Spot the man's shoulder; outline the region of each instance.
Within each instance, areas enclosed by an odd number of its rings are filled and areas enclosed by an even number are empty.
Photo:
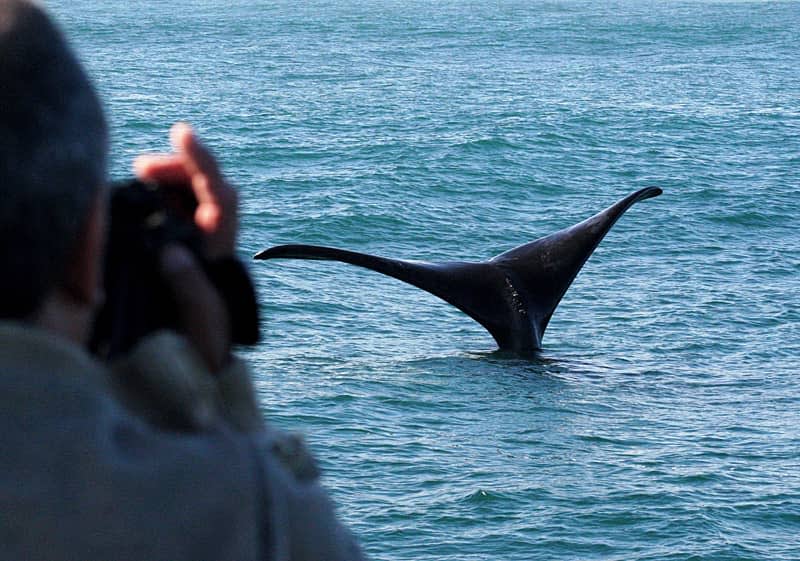
[[[146,535],[169,541],[161,544],[172,552],[189,543],[211,543],[216,531],[243,544],[255,544],[259,466],[251,441],[222,426],[203,433],[181,433],[152,426],[119,403],[103,379],[108,373],[104,366],[62,340],[19,326],[0,325],[0,426],[0,472],[0,511],[16,512],[14,526],[26,530],[24,535],[35,535],[37,528],[71,552],[75,535],[91,531],[108,538],[108,543],[147,549],[140,536]],[[36,543],[27,544],[28,551],[36,551]],[[212,520],[216,530],[209,530]]]
[[[85,459],[93,455],[117,456],[132,465],[139,460],[149,465],[165,467],[170,461],[182,465],[185,472],[203,473],[212,469],[228,471],[244,468],[241,464],[249,464],[252,445],[246,438],[221,424],[203,432],[168,430],[154,425],[125,405],[114,388],[112,372],[78,346],[44,331],[8,322],[0,322],[0,393],[3,397],[0,419],[7,437],[14,434],[31,445],[38,444],[46,447],[48,438],[62,446],[82,447]]]
[[[298,481],[304,483],[312,483],[320,478],[320,469],[302,434],[295,432],[288,432],[270,428],[266,428],[262,437],[262,445],[270,456],[275,459],[282,469],[286,470]]]
[[[4,414],[15,415],[18,411],[29,410],[29,417],[57,415],[65,416],[93,414],[106,398],[108,388],[104,369],[83,350],[69,341],[52,333],[15,322],[0,321],[0,390],[5,397]]]

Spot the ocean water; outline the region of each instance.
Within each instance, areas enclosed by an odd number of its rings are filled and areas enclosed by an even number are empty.
[[[590,1],[250,0],[49,0],[49,7],[69,34],[102,93],[113,128],[113,174],[126,175],[134,154],[165,149],[169,124],[189,120],[216,152],[242,197],[242,258],[279,242],[325,244],[409,259],[481,260],[584,219],[638,188],[658,184],[665,194],[634,206],[615,226],[583,269],[552,318],[540,356],[525,359],[496,351],[493,340],[477,323],[427,293],[369,271],[331,262],[272,261],[251,263],[265,317],[263,342],[243,351],[254,367],[261,405],[274,424],[304,431],[325,472],[325,482],[370,557],[377,560],[798,560],[800,552],[800,2],[638,0]]]

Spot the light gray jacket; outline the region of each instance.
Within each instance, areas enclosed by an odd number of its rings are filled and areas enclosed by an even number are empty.
[[[314,463],[299,440],[256,424],[253,405],[249,413],[235,404],[236,399],[247,401],[247,388],[234,382],[229,390],[213,389],[213,382],[192,382],[198,394],[186,400],[193,428],[182,432],[160,428],[142,417],[141,411],[154,410],[141,396],[122,403],[110,372],[79,348],[48,333],[7,322],[0,322],[0,559],[51,561],[246,561],[250,560],[329,561],[362,560],[358,545],[335,517],[331,501],[318,483]],[[186,397],[179,380],[176,403]],[[136,365],[128,364],[120,370],[134,372]],[[174,348],[165,354],[175,357]]]

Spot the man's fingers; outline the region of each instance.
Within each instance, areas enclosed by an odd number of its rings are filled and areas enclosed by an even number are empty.
[[[205,234],[207,256],[212,259],[226,257],[234,254],[238,224],[238,194],[222,176],[218,165],[212,153],[198,140],[190,126],[185,123],[175,123],[170,132],[170,137],[175,153],[167,155],[159,154],[141,156],[135,160],[134,167],[136,174],[139,178],[177,187],[190,189],[197,203],[194,219],[195,223]]]
[[[222,176],[216,160],[212,154],[195,135],[193,129],[188,124],[179,122],[172,127],[170,135],[173,145],[177,151],[185,153],[188,158],[187,163],[194,168],[191,171],[208,175],[215,180],[221,180]]]
[[[170,137],[174,148],[182,158],[193,192],[199,204],[194,218],[198,226],[208,233],[215,233],[224,228],[223,221],[229,222],[228,227],[237,228],[237,222],[230,217],[235,217],[238,204],[236,191],[224,180],[214,155],[198,139],[189,125],[185,123],[176,123],[171,130]],[[227,253],[229,248],[225,247],[227,241],[220,250],[220,253]],[[225,233],[224,239],[236,237]]]
[[[172,154],[149,154],[140,156],[134,160],[134,169],[138,177],[172,183],[184,182],[191,185],[200,204],[217,201],[217,190],[227,185],[222,177],[216,160],[209,150],[198,140],[190,126],[184,123],[175,123],[170,132],[170,138],[176,152]]]
[[[134,171],[137,177],[143,180],[147,180],[161,183],[178,185],[183,184],[189,184],[190,180],[183,158],[173,154],[169,155],[159,154],[150,154],[137,157],[134,161]]]
[[[216,202],[217,198],[217,190],[224,187],[225,183],[222,177],[216,160],[208,149],[198,140],[190,126],[185,123],[177,123],[172,128],[170,136],[175,149],[185,157],[184,161],[188,174],[192,180],[192,185],[199,203]]]

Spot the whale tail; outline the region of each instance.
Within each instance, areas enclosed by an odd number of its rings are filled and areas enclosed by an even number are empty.
[[[534,348],[539,348],[544,332],[555,309],[579,272],[602,240],[621,216],[635,203],[661,194],[662,190],[657,187],[648,187],[632,193],[601,212],[573,226],[500,254],[489,262],[505,271],[512,283],[526,288],[527,310],[533,331],[532,335]]]
[[[554,311],[581,268],[616,221],[636,202],[660,195],[661,188],[650,187],[635,192],[581,223],[505,252],[485,262],[429,262],[392,259],[337,248],[308,245],[279,245],[260,252],[253,257],[260,260],[284,258],[339,261],[365,268],[396,278],[433,294],[461,310],[486,328],[501,348],[521,352],[533,351],[540,348],[544,332]]]

